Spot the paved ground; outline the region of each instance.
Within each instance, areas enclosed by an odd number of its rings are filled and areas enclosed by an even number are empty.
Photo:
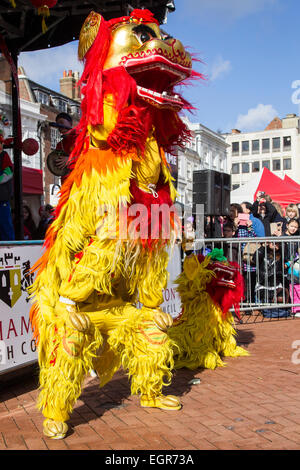
[[[0,399],[0,449],[21,450],[89,450],[103,449],[108,450],[164,450],[271,449],[300,449],[300,318],[260,323],[246,323],[237,326],[239,342],[249,350],[251,357],[228,358],[226,367],[215,370],[177,371],[168,392],[182,397],[183,408],[179,413],[140,408],[137,396],[130,396],[128,381],[122,371],[102,390],[98,388],[97,379],[88,377],[81,398],[77,403],[70,422],[70,432],[64,440],[49,440],[42,435],[42,414],[34,408],[37,395],[37,377],[25,377],[16,384],[1,384]],[[197,385],[188,384],[193,378],[199,378],[201,382]],[[293,343],[298,340],[298,350],[293,347]]]

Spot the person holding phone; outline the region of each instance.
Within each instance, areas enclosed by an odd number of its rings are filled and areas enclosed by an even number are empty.
[[[263,224],[261,220],[253,215],[253,206],[250,202],[246,201],[244,201],[241,205],[242,208],[244,213],[245,214],[249,215],[249,218],[252,222],[252,227],[257,237],[264,237],[265,235],[265,229]]]
[[[271,228],[270,224],[275,221],[276,217],[278,213],[275,207],[270,203],[270,197],[263,192],[258,192],[256,201],[253,204],[253,215],[259,219],[263,223],[265,231],[265,236],[271,236]]]
[[[229,211],[229,221],[233,222],[236,228],[235,235],[236,238],[247,237],[255,237],[256,235],[254,232],[251,219],[248,214],[244,214],[243,209],[241,205],[236,203],[231,203]]]

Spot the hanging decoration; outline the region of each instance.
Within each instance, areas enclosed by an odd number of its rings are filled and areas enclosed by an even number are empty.
[[[45,19],[50,16],[50,8],[52,8],[56,5],[57,1],[58,0],[30,0],[30,1],[34,7],[35,6],[38,10],[38,14],[42,16],[42,32],[44,33],[48,30]],[[10,0],[13,1],[15,0]]]
[[[52,8],[56,5],[58,0],[29,0],[32,5],[38,9],[38,14],[43,16],[42,17],[42,32],[44,33],[48,30],[46,23],[45,18],[50,16],[50,8]],[[13,8],[16,8],[16,4],[15,0],[10,0],[10,2]]]
[[[0,121],[1,125],[5,126],[5,127],[9,126],[10,123],[6,116],[4,112],[0,109]]]
[[[39,149],[39,144],[37,140],[32,138],[26,138],[22,143],[22,150],[26,155],[31,156],[37,153]]]

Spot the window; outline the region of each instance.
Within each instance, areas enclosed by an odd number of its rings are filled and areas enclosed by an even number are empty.
[[[57,97],[52,97],[53,103],[55,107],[60,111],[58,112],[67,112],[67,102],[64,100]]]
[[[191,180],[192,178],[192,171],[191,164],[189,163],[187,163],[187,180]]]
[[[70,106],[71,114],[76,115],[77,115],[78,118],[80,115],[80,106],[78,105],[72,105]]]
[[[291,158],[286,158],[284,159],[283,160],[283,170],[291,170],[292,168],[291,162]]]
[[[232,174],[239,174],[240,172],[240,165],[238,163],[234,163],[232,166]]]
[[[250,171],[250,167],[249,163],[242,163],[242,173],[249,173]]]
[[[233,142],[232,145],[232,155],[239,155],[239,142]]]
[[[49,105],[49,95],[47,93],[43,92],[40,90],[34,90],[35,95],[38,102],[42,104]]]
[[[272,165],[273,171],[277,171],[281,169],[281,166],[280,161],[281,160],[277,159],[272,161]]]
[[[58,129],[50,127],[50,141],[51,149],[55,149],[57,144],[61,139],[60,133],[59,133]]]
[[[290,150],[291,148],[291,138],[290,136],[286,136],[284,137],[283,138],[283,150]]]
[[[259,152],[259,140],[252,140],[252,154],[260,153]]]
[[[249,152],[249,141],[242,141],[242,153],[244,154],[248,154]]]
[[[209,156],[207,147],[204,147],[204,160],[207,165],[209,162]]]
[[[60,112],[67,112],[67,103],[63,100],[59,100],[58,103],[58,108]]]
[[[259,172],[260,168],[260,164],[259,161],[256,161],[252,163],[252,172]]]
[[[262,168],[265,168],[270,169],[270,162],[269,160],[265,160],[263,161],[262,162]]]
[[[182,176],[182,161],[180,156],[178,159],[178,174]]]
[[[218,169],[219,167],[219,155],[215,153],[213,155],[213,167]]]
[[[280,137],[277,137],[272,139],[272,150],[273,152],[277,152],[280,151]]]
[[[270,149],[270,139],[262,139],[262,152],[264,153],[268,153]]]

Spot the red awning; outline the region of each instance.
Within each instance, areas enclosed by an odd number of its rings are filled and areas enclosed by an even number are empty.
[[[296,189],[300,190],[300,185],[295,181],[288,176],[286,174],[283,181],[289,184],[290,185],[292,185]]]
[[[43,174],[42,170],[26,167],[23,166],[22,169],[23,190],[23,194],[37,194],[42,195],[43,193]]]
[[[300,203],[300,187],[297,188],[295,182],[291,183],[286,179],[286,180],[281,179],[265,167],[255,192],[254,199],[255,201],[258,191],[263,191],[271,197],[274,202],[278,202],[280,204],[284,207],[291,203]]]

